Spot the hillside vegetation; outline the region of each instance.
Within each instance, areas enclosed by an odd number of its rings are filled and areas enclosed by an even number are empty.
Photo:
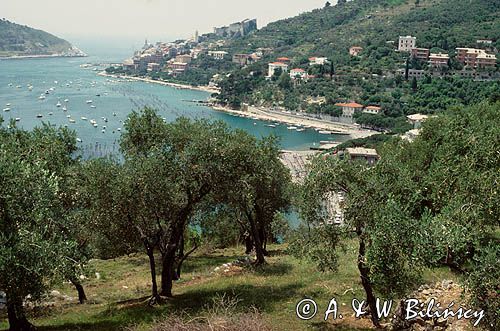
[[[382,112],[378,115],[368,115],[356,119],[357,123],[376,128],[388,129],[398,132],[405,115],[416,113],[437,113],[451,106],[467,106],[488,98],[493,102],[499,99],[498,67],[476,69],[489,78],[487,82],[452,74],[465,68],[454,58],[457,47],[478,47],[495,54],[499,45],[498,34],[500,30],[500,0],[455,1],[451,0],[394,1],[380,0],[354,0],[349,2],[314,10],[291,18],[272,23],[255,33],[226,45],[225,50],[232,54],[251,52],[261,48],[273,49],[262,60],[241,69],[233,70],[231,75],[220,82],[221,92],[217,97],[221,104],[236,108],[246,103],[262,106],[278,106],[286,109],[339,116],[339,110],[335,103],[353,100],[364,105],[382,106]],[[451,58],[447,66],[439,71],[449,74],[444,78],[436,77],[437,69],[430,70],[426,61],[411,59],[408,52],[396,52],[399,36],[413,35],[417,38],[417,47],[428,48],[432,52],[447,53]],[[288,69],[302,68],[312,77],[306,82],[292,80],[288,75],[279,71],[270,79],[266,79],[268,64],[283,56],[290,58],[291,62]],[[426,69],[426,76],[418,80],[404,75],[405,69]],[[309,57],[327,57],[330,62],[324,65],[309,65]],[[360,46],[364,49],[356,56],[351,56],[348,49],[352,46]],[[491,45],[477,44],[479,39],[492,39]],[[314,103],[309,100],[322,100]]]
[[[41,30],[34,29],[30,27],[17,24],[4,19],[5,20],[0,20],[0,57],[5,56],[39,55],[49,55],[62,53],[71,49],[72,45],[67,41]]]

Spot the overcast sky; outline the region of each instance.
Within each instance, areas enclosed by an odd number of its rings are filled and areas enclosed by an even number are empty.
[[[195,30],[199,30],[200,34],[212,31],[214,26],[221,26],[248,18],[257,18],[259,28],[268,23],[280,19],[293,16],[305,11],[309,11],[323,6],[326,0],[42,0],[0,0],[0,16],[14,22],[43,30],[69,40],[76,38],[112,38],[133,39],[168,40],[176,38],[187,38],[193,36]]]

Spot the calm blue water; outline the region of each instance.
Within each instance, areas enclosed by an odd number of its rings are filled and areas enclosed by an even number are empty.
[[[147,106],[158,109],[160,115],[170,121],[180,116],[195,118],[206,118],[226,121],[231,127],[243,129],[259,137],[274,134],[280,137],[282,148],[301,150],[306,149],[322,140],[344,141],[347,137],[320,134],[313,130],[299,132],[287,130],[286,125],[281,125],[273,129],[265,126],[268,122],[238,117],[215,111],[207,107],[196,105],[188,100],[205,100],[210,94],[203,92],[177,89],[149,83],[120,81],[98,76],[96,71],[80,68],[81,63],[117,62],[131,55],[134,45],[125,45],[120,48],[112,46],[108,43],[77,45],[91,55],[86,58],[64,58],[9,60],[0,60],[0,114],[6,120],[20,118],[17,125],[25,129],[30,129],[44,122],[59,126],[66,125],[77,132],[77,136],[82,140],[80,144],[83,149],[95,152],[97,156],[111,152],[117,151],[117,143],[124,120],[131,111]],[[92,119],[99,123],[97,128],[89,124]],[[47,96],[44,91],[54,88]],[[28,90],[28,85],[33,85],[32,91]],[[8,112],[1,111],[5,108],[11,108]],[[46,96],[44,100],[39,99],[40,95]],[[59,101],[62,107],[55,106]],[[93,100],[89,105],[86,100]]]

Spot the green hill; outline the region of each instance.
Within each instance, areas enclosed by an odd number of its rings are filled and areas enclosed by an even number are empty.
[[[490,77],[486,82],[462,77],[456,73],[464,67],[455,59],[456,47],[472,47],[481,48],[496,54],[500,45],[500,0],[353,0],[333,6],[327,6],[287,19],[275,22],[248,36],[227,43],[222,49],[231,54],[255,52],[258,48],[271,48],[272,52],[259,61],[242,69],[237,69],[220,83],[221,91],[218,97],[219,102],[237,108],[243,103],[267,106],[281,106],[290,110],[299,110],[314,113],[338,114],[338,107],[334,107],[334,103],[355,100],[359,103],[381,106],[384,113],[358,119],[357,123],[382,128],[393,128],[397,122],[404,121],[404,115],[418,112],[434,113],[455,105],[469,105],[488,98],[493,102],[499,98],[498,89],[499,67],[476,69],[480,74]],[[409,59],[409,53],[396,52],[399,36],[414,35],[418,47],[449,54],[448,66],[439,69],[450,76],[445,79],[433,78],[427,60]],[[266,81],[267,64],[283,56],[292,59],[289,68],[302,68],[315,78],[305,83],[292,84],[286,74]],[[400,70],[404,72],[408,60],[408,69],[426,69],[424,79],[405,79]],[[308,57],[328,57],[332,64],[310,66]],[[352,46],[360,46],[364,48],[358,56],[351,56],[348,49]],[[491,39],[491,44],[478,44],[478,40]],[[322,100],[320,105],[310,103],[311,99]]]
[[[494,39],[493,47],[500,47],[500,40],[496,40],[500,32],[500,0],[467,0],[463,1],[449,0],[354,0],[346,3],[314,10],[295,17],[272,23],[255,33],[232,43],[230,49],[236,51],[249,51],[258,47],[272,47],[277,54],[284,55],[297,59],[301,56],[327,56],[337,63],[348,63],[349,59],[348,50],[350,46],[357,45],[365,48],[365,55],[382,64],[387,60],[384,56],[392,48],[391,41],[397,43],[399,35],[411,35],[417,37],[417,47],[440,48],[446,51],[452,51],[457,47],[474,47],[478,39]]]
[[[49,33],[26,26],[20,25],[4,19],[0,21],[0,57],[19,56],[55,55],[83,55],[68,42]]]

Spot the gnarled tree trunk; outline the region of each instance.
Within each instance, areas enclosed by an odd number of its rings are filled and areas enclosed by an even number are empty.
[[[158,292],[158,289],[156,277],[156,265],[154,255],[154,247],[152,247],[149,243],[147,239],[144,239],[144,245],[149,259],[151,278],[151,285],[152,283],[151,292],[151,297],[149,301],[149,305],[153,305],[160,302],[160,296]]]
[[[84,289],[81,283],[74,277],[70,279],[71,282],[75,287],[77,291],[80,305],[81,304],[83,304],[87,299]]]
[[[7,293],[7,307],[9,326],[9,331],[31,331],[36,330],[36,327],[29,322],[26,317],[25,314],[22,301],[21,299],[13,297]]]
[[[370,314],[372,322],[375,327],[380,327],[380,322],[377,314],[376,303],[376,299],[374,295],[372,286],[369,274],[369,270],[366,266],[365,262],[366,246],[365,242],[360,233],[358,233],[359,245],[358,257],[358,261],[357,265],[359,270],[362,284],[366,294],[366,300],[370,310]]]

